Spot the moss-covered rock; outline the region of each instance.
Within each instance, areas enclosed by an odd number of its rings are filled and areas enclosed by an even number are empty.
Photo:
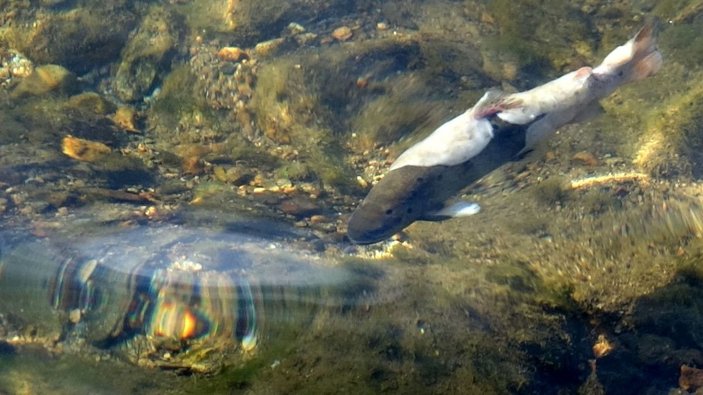
[[[206,0],[186,3],[178,8],[185,17],[192,32],[204,32],[219,36],[239,46],[246,47],[251,47],[258,42],[279,37],[288,25],[292,22],[309,22],[323,19],[336,15],[341,15],[353,9],[356,4],[340,0],[295,0],[283,2],[275,0]]]
[[[505,0],[487,2],[487,18],[495,22],[499,34],[488,39],[482,47],[485,59],[500,58],[497,63],[514,63],[515,72],[496,66],[497,70],[492,73],[493,76],[501,79],[518,77],[516,83],[534,85],[535,74],[543,80],[550,75],[538,75],[550,70],[571,69],[584,63],[593,50],[590,44],[591,31],[587,17],[575,4],[557,1],[542,2],[538,1],[529,1],[513,2]],[[524,23],[527,19],[532,23]]]
[[[179,27],[183,24],[175,14],[168,11],[161,7],[153,7],[143,20],[137,32],[128,42],[122,53],[122,59],[112,83],[115,92],[119,98],[125,101],[134,101],[139,100],[148,94],[163,73],[170,65],[170,60],[175,53],[179,38]]]
[[[77,90],[77,83],[75,75],[65,68],[59,65],[44,65],[36,68],[32,74],[22,80],[13,90],[12,95],[15,98],[20,98],[32,96],[41,96],[50,93],[70,93]]]
[[[130,32],[135,25],[137,18],[134,12],[127,8],[92,2],[90,6],[80,7],[67,11],[53,11],[39,10],[32,17],[31,22],[11,24],[0,32],[0,40],[6,42],[8,46],[24,54],[37,64],[59,64],[76,73],[82,74],[98,66],[114,61],[118,56]]]
[[[149,117],[151,125],[157,128],[157,132],[162,130],[170,131],[178,127],[179,123],[184,123],[186,118],[191,117],[195,114],[201,114],[196,117],[203,121],[211,120],[211,112],[202,94],[204,87],[186,64],[175,67],[165,76],[159,93],[149,111]]]
[[[92,113],[105,116],[114,112],[117,108],[114,104],[107,100],[102,96],[95,92],[85,92],[72,96],[68,99],[67,106],[69,108],[76,111]]]

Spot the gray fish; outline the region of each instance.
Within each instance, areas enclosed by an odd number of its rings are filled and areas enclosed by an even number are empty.
[[[369,244],[384,240],[418,220],[439,220],[476,214],[480,209],[476,203],[463,202],[447,205],[447,200],[464,188],[505,163],[523,157],[562,126],[587,119],[598,106],[598,100],[609,95],[620,85],[645,78],[656,73],[662,65],[662,57],[656,47],[654,21],[648,23],[631,39],[608,54],[601,64],[595,68],[584,67],[530,90],[511,94],[490,90],[470,109],[444,124],[427,137],[401,154],[381,181],[376,184],[350,217],[347,234],[352,243]]]
[[[468,161],[452,166],[439,165],[429,166],[404,166],[389,172],[375,185],[350,218],[347,232],[349,239],[358,244],[371,244],[385,239],[398,232],[417,220],[437,221],[474,214],[479,210],[478,205],[472,203],[458,202],[452,205],[446,205],[447,200],[456,195],[460,190],[509,161],[514,160],[516,156],[525,146],[525,137],[527,128],[522,125],[509,125],[505,124],[481,152]]]

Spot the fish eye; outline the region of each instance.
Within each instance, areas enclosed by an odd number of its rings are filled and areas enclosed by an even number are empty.
[[[423,177],[419,177],[415,180],[419,183],[421,183],[425,180],[424,179]]]
[[[411,214],[413,212],[412,208],[407,208],[406,212],[407,214]]]
[[[393,210],[391,209],[387,209],[389,210],[386,210],[385,214],[387,215],[391,215],[393,212]]]

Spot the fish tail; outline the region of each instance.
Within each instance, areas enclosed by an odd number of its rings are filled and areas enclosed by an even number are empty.
[[[656,50],[656,35],[658,23],[657,18],[652,18],[645,23],[645,24],[633,38],[633,59],[638,60],[647,56]]]
[[[662,56],[659,51],[654,51],[642,59],[637,62],[633,67],[630,77],[630,81],[634,81],[641,80],[657,73],[662,66],[663,62]]]
[[[648,21],[632,39],[633,45],[632,65],[631,74],[629,80],[634,81],[640,80],[655,74],[661,68],[663,61],[661,54],[657,49],[656,44],[656,36],[658,21],[655,17]]]
[[[627,82],[642,79],[651,75],[657,72],[661,66],[662,62],[662,58],[656,46],[656,35],[658,23],[656,19],[651,19],[641,28],[635,36],[626,43],[616,48],[610,53],[605,58],[601,64],[593,70],[594,74],[601,75],[608,75],[612,76],[621,73],[625,73],[624,78],[621,82]]]

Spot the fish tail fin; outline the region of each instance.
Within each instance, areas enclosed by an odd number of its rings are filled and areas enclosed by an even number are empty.
[[[660,68],[662,64],[662,58],[656,46],[657,19],[653,18],[646,23],[638,32],[635,36],[626,43],[616,48],[606,56],[602,63],[592,71],[596,74],[601,74],[612,75],[621,72],[625,72],[624,82],[633,81],[645,78],[657,72]]]
[[[632,39],[633,50],[632,61],[633,63],[629,80],[634,81],[640,80],[648,77],[656,73],[661,68],[663,61],[661,53],[657,50],[656,43],[656,35],[658,23],[658,19],[654,18],[648,21]]]
[[[633,59],[636,60],[645,57],[656,50],[656,35],[658,23],[657,18],[652,18],[645,23],[645,24],[632,39],[633,43]]]
[[[642,59],[637,62],[633,67],[630,77],[630,81],[636,81],[641,80],[657,73],[662,66],[663,62],[662,56],[659,51],[654,51]]]

